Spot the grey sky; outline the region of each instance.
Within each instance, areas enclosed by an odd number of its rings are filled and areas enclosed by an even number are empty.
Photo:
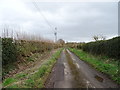
[[[114,36],[117,36],[118,32],[118,3],[116,2],[58,2],[37,2],[37,6],[38,5],[40,9],[42,14],[46,17],[50,24],[52,25],[53,29],[56,27],[58,28],[58,38],[62,38],[63,39],[66,41],[81,41],[79,42],[87,41],[91,41],[93,35],[98,35],[100,34],[105,36],[108,38],[110,38]],[[44,19],[38,11],[34,6],[32,2],[31,3],[32,0],[25,2],[23,1],[25,0],[1,0],[0,7],[0,25],[2,25],[6,24],[12,27],[16,28],[16,30],[19,30],[18,27],[23,29],[22,30],[28,33],[40,35],[46,38],[54,40],[54,30],[51,29],[47,24]]]

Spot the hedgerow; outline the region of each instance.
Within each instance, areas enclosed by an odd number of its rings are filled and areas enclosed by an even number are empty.
[[[2,38],[2,64],[3,66],[7,64],[11,63],[17,60],[17,55],[18,55],[17,51],[16,42],[15,44],[12,38]]]
[[[46,51],[49,51],[55,48],[56,48],[60,47],[56,44],[50,42],[38,41],[34,41],[18,40],[14,40],[11,38],[2,38],[2,60],[3,66],[7,64],[12,63],[15,61],[16,61],[22,57],[28,57],[32,54],[37,53],[42,53]]]
[[[83,45],[82,47],[83,51],[89,52],[96,55],[104,55],[109,57],[112,58],[120,59],[120,51],[119,53],[120,49],[120,37],[115,37],[115,38],[108,40],[103,40],[94,42],[90,42]]]
[[[38,53],[43,54],[43,53],[59,47],[59,45],[52,42],[46,41],[38,41],[22,40],[15,40],[12,38],[2,38],[2,67],[3,67],[2,69],[3,73],[2,71],[3,79],[5,75],[9,73],[10,69],[13,69],[15,65],[16,64],[21,62],[25,62],[25,63],[29,61],[34,61],[31,59],[29,59],[29,57],[36,53]]]

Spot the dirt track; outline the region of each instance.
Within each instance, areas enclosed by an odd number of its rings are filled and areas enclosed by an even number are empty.
[[[116,84],[105,75],[100,72],[97,71],[83,61],[78,58],[78,57],[68,50],[63,50],[62,54],[61,52],[61,57],[59,58],[52,71],[49,77],[46,82],[45,87],[48,88],[113,88],[118,87],[117,84]]]

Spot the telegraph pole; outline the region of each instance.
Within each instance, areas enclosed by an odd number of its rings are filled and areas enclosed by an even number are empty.
[[[54,31],[55,38],[55,42],[57,42],[57,27],[55,27],[55,33]]]

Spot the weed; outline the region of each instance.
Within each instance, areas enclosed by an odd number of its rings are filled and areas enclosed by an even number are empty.
[[[25,81],[25,85],[29,87],[34,87],[34,83],[35,83],[33,79],[29,79]]]
[[[22,79],[26,77],[28,75],[24,73],[20,73],[16,75],[15,78],[18,79]]]
[[[16,79],[12,78],[7,78],[5,81],[4,79],[3,86],[6,86],[17,81]]]
[[[9,86],[6,88],[18,88],[18,85],[14,84],[14,85]]]
[[[28,56],[27,61],[34,61],[34,58],[33,57],[29,57]]]

